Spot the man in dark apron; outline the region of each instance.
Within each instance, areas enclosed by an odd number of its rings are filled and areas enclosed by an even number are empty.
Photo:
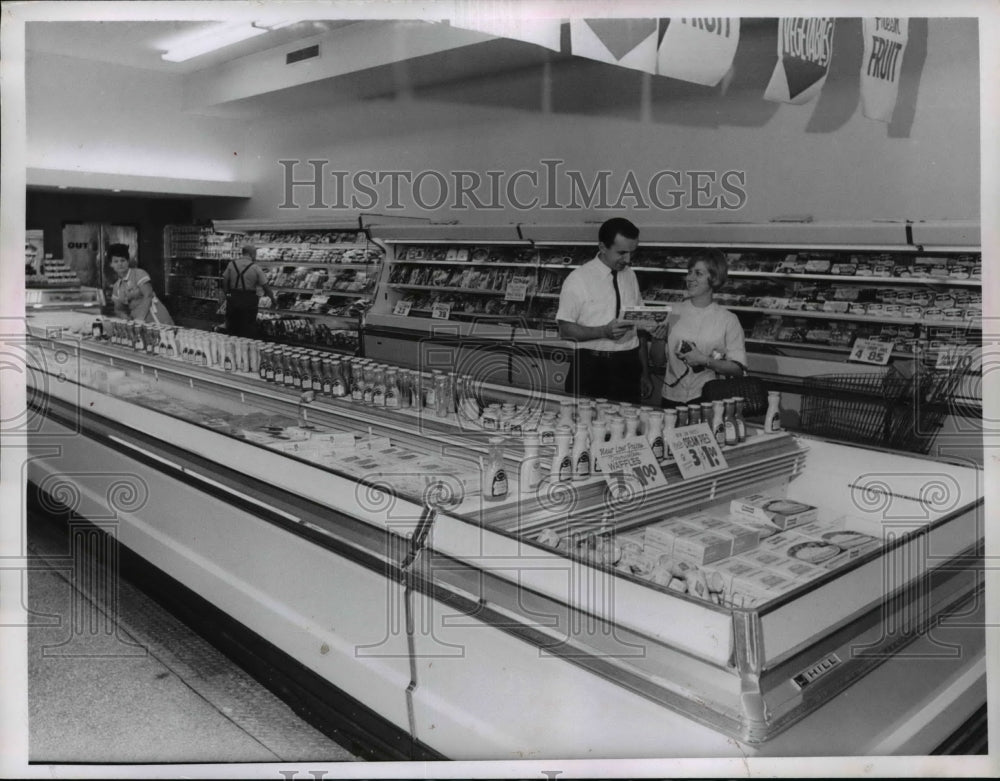
[[[255,264],[256,250],[252,245],[244,245],[242,249],[242,257],[229,263],[222,276],[222,286],[225,293],[225,313],[227,334],[255,338],[257,331],[257,316],[259,301],[257,291],[258,287],[262,288],[267,296],[274,302],[274,294],[267,282],[263,270]]]

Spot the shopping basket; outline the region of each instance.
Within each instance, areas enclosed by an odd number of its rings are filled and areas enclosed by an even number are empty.
[[[869,444],[888,445],[896,428],[894,417],[906,411],[900,409],[904,397],[910,391],[910,382],[894,366],[870,372],[821,375],[804,378],[800,416],[801,431],[836,439]]]
[[[929,453],[936,434],[948,413],[960,384],[970,373],[974,355],[970,353],[963,353],[954,365],[938,369],[934,362],[937,353],[929,351],[916,356],[914,363],[914,374],[911,380],[912,396],[906,408],[899,411],[893,418],[887,442],[890,447],[919,453]]]

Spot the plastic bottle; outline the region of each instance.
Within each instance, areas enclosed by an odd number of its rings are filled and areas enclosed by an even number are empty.
[[[386,375],[386,370],[380,366],[372,369],[371,396],[370,403],[376,407],[386,407],[386,394],[387,390]]]
[[[573,414],[574,412],[574,402],[570,400],[560,400],[559,405],[560,403],[558,422],[558,426],[567,426],[572,428],[574,424]]]
[[[524,454],[519,470],[519,485],[522,497],[535,492],[544,475],[539,454],[540,439],[536,431],[525,435],[523,442]]]
[[[571,480],[573,476],[573,464],[571,447],[572,439],[572,429],[568,426],[561,425],[556,428],[554,436],[556,447],[550,466],[549,479],[553,481],[562,482]]]
[[[285,361],[285,351],[282,349],[276,349],[273,356],[273,380],[276,385],[284,385]]]
[[[348,387],[346,379],[344,375],[346,362],[337,359],[332,361],[331,370],[330,393],[334,398],[342,398],[348,394]]]
[[[311,389],[318,393],[323,393],[323,377],[322,358],[317,354],[312,354],[309,359],[311,379]]]
[[[576,481],[587,480],[591,475],[591,465],[589,447],[589,432],[586,423],[581,421],[577,425],[573,441],[572,462],[573,466],[572,479]]]
[[[596,418],[591,424],[590,429],[591,469],[594,474],[602,472],[598,456],[599,452],[599,447],[605,443],[607,434],[606,422]]]
[[[765,415],[764,428],[765,433],[781,432],[780,409],[780,391],[768,391],[768,407]]]
[[[706,423],[710,421],[713,414],[714,409],[713,402],[701,402],[701,420]]]
[[[607,421],[607,408],[608,400],[603,398],[598,398],[594,400],[594,404],[597,420],[606,423]]]
[[[265,347],[261,353],[261,358],[259,366],[259,378],[266,381],[273,381],[273,367],[271,363],[273,354],[273,350],[269,347]]]
[[[609,418],[609,431],[610,435],[609,440],[612,443],[622,442],[625,438],[626,424],[625,420],[620,416],[616,415]]]
[[[483,472],[484,476],[483,497],[485,501],[498,501],[504,499],[508,492],[508,482],[503,457],[503,437],[490,437],[489,442],[489,449],[488,454]]]
[[[685,427],[689,425],[688,407],[685,405],[681,405],[676,408],[677,422],[676,424],[678,428]]]
[[[371,406],[373,402],[373,396],[375,381],[375,367],[371,364],[366,363],[362,368],[362,394],[361,399],[363,404]]]
[[[361,402],[363,399],[364,380],[363,375],[363,366],[360,361],[351,361],[350,396],[353,401]]]
[[[589,427],[595,418],[595,410],[593,402],[586,400],[580,400],[577,406],[577,413],[576,411],[577,423],[582,422]]]
[[[385,387],[384,404],[386,408],[397,409],[400,407],[400,391],[398,381],[398,374],[397,370],[393,368],[388,368],[385,374]]]
[[[639,414],[638,410],[632,407],[625,407],[622,411],[625,424],[625,436],[630,438],[638,435],[639,427]]]
[[[449,414],[453,401],[453,394],[449,382],[449,376],[440,372],[435,378],[435,413],[437,417],[446,418]]]
[[[638,433],[645,436],[649,426],[649,417],[651,412],[650,408],[644,406],[639,408],[638,412],[639,424]]]
[[[232,372],[234,368],[234,364],[232,352],[232,347],[228,340],[225,344],[222,345],[223,353],[221,363],[223,371],[228,372]]]
[[[312,379],[312,370],[310,357],[306,351],[302,351],[298,357],[298,381],[297,388],[301,390],[311,390],[313,386]],[[242,355],[242,348],[237,354]],[[242,367],[242,360],[240,363]]]
[[[556,413],[552,412],[544,412],[541,417],[538,427],[542,445],[549,445],[555,443],[556,424],[557,426]]]
[[[667,409],[664,413],[663,435],[664,437],[664,458],[672,456],[667,440],[670,431],[678,426],[678,413],[676,409]]]
[[[687,425],[695,425],[702,422],[702,413],[700,405],[696,404],[690,404],[686,406],[687,416]]]
[[[644,434],[649,444],[654,456],[658,461],[662,461],[665,455],[663,431],[664,419],[664,413],[655,410],[647,412]]]
[[[725,443],[725,425],[724,402],[720,400],[712,402],[712,420],[711,425],[712,431],[717,443],[721,448]]]
[[[724,444],[729,447],[736,445],[739,441],[737,432],[737,428],[735,418],[735,403],[734,399],[726,399],[724,405]]]

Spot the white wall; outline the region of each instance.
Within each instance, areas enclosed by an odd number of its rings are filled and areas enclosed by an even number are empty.
[[[241,179],[246,127],[241,121],[182,113],[182,77],[149,70],[125,67],[78,58],[46,54],[29,54],[26,59],[27,167],[232,182]]]
[[[788,214],[808,214],[819,220],[979,218],[978,32],[975,20],[915,20],[905,66],[914,92],[903,91],[893,126],[864,118],[859,101],[860,23],[857,19],[839,22],[830,77],[819,100],[802,107],[766,103],[761,97],[773,63],[773,38],[758,41],[752,60],[737,64],[738,79],[726,94],[651,77],[649,100],[644,102],[642,74],[578,59],[554,67],[547,85],[540,67],[475,83],[439,86],[408,99],[370,101],[255,121],[248,138],[246,177],[254,183],[254,197],[223,214],[218,204],[203,206],[205,217],[267,217],[312,215],[308,191],[297,190],[298,210],[281,211],[285,185],[278,159],[327,159],[332,170],[363,170],[541,170],[541,159],[558,158],[590,180],[597,170],[610,169],[615,195],[629,169],[643,182],[658,169],[746,171],[747,202],[740,211],[632,211],[637,221],[649,224],[726,220],[761,221]],[[424,210],[409,202],[401,214],[475,223],[572,222],[606,216],[603,210],[559,210],[547,212]],[[550,89],[551,111],[543,111],[545,89]],[[310,170],[301,166],[297,175],[304,178]]]

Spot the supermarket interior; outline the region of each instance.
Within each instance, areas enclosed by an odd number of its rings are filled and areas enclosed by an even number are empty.
[[[987,477],[995,467],[987,388],[996,345],[983,254],[995,237],[980,203],[997,157],[979,141],[995,118],[980,97],[998,17],[981,9],[948,17],[683,17],[645,0],[608,7],[532,2],[191,5],[155,18],[82,2],[74,12],[19,8],[4,31],[6,52],[23,53],[23,95],[5,90],[6,115],[24,113],[20,135],[3,125],[18,173],[16,236],[5,205],[4,254],[16,254],[23,229],[26,263],[4,262],[4,374],[5,668],[23,671],[24,701],[3,714],[27,774],[141,766],[151,774],[236,763],[251,776],[356,762],[399,762],[400,774],[448,774],[446,761],[485,762],[482,772],[536,774],[564,760],[567,774],[648,775],[681,758],[721,761],[722,773],[791,773],[777,758],[840,757],[849,773],[880,757],[899,775],[1000,773],[992,740],[997,645]]]

